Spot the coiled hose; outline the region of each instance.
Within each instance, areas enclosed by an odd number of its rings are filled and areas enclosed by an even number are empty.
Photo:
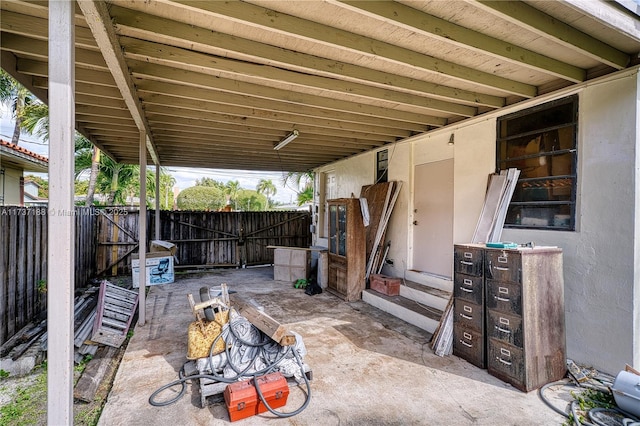
[[[243,345],[253,347],[260,347],[261,351],[256,351],[250,362],[242,369],[234,364],[230,351],[230,345],[225,345],[225,350],[227,357],[227,363],[237,375],[232,378],[225,377],[216,373],[213,365],[214,349],[218,341],[224,333],[219,334],[212,343],[207,361],[211,374],[201,374],[185,376],[184,371],[184,364],[179,373],[179,378],[159,388],[150,395],[149,402],[152,406],[166,406],[177,402],[184,394],[186,390],[186,382],[193,379],[207,379],[227,383],[232,383],[244,376],[252,376],[258,396],[269,412],[279,417],[285,418],[295,416],[307,408],[311,398],[311,388],[309,380],[304,372],[303,363],[299,353],[289,347],[279,356],[265,367],[249,374],[245,374],[261,355],[266,361],[269,355],[263,350],[264,346],[272,342],[268,337],[257,343],[249,342],[238,335],[230,320],[226,325],[235,339]],[[255,378],[266,373],[273,371],[278,363],[292,351],[306,385],[306,393],[305,400],[301,406],[292,412],[284,413],[273,410],[263,395]],[[178,385],[182,387],[179,392],[174,398],[163,401],[156,401],[157,396],[164,391]],[[261,332],[262,337],[267,337]]]
[[[605,386],[596,382],[595,384],[586,383],[576,384],[568,379],[563,379],[558,381],[546,384],[539,389],[539,395],[542,401],[552,410],[568,419],[572,417],[573,422],[575,426],[608,426],[607,424],[600,421],[592,414],[597,412],[608,411],[616,412],[626,417],[623,421],[624,426],[640,426],[640,421],[630,414],[618,408],[611,408],[605,409],[601,407],[597,407],[593,408],[588,411],[589,417],[593,423],[586,421],[581,421],[577,412],[579,404],[576,400],[572,401],[569,405],[569,409],[571,416],[565,411],[560,409],[551,403],[545,395],[545,392],[549,387],[561,385],[565,387],[570,387],[580,389],[590,389],[604,393],[608,393],[609,389]]]

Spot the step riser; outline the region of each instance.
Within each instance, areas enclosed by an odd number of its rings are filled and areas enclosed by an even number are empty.
[[[401,319],[406,322],[416,326],[430,333],[434,332],[438,325],[438,322],[395,304],[366,292],[362,294],[363,301],[396,317]]]
[[[410,270],[406,270],[404,279],[420,284],[432,287],[441,290],[451,292],[453,291],[453,284],[451,279],[441,278],[436,276],[430,275],[416,271]]]
[[[449,300],[432,294],[417,290],[407,286],[401,285],[400,288],[400,295],[404,297],[415,301],[422,305],[437,309],[441,311],[444,311]]]

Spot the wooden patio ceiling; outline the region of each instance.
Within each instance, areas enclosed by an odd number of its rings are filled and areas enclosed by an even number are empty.
[[[76,8],[76,128],[117,161],[138,163],[139,128],[147,132],[151,160],[159,159],[161,165],[261,170],[303,171],[346,157],[634,65],[640,50],[639,17],[616,3],[593,0],[530,1],[296,1],[284,0],[214,1],[127,1],[79,1]],[[46,102],[48,82],[48,2],[2,0],[0,14],[2,67]],[[278,152],[272,148],[295,128],[300,136]]]

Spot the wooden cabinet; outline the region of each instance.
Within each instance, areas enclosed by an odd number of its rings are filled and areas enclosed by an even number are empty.
[[[365,241],[366,236],[361,213],[359,199],[353,198],[328,200],[329,224],[329,244],[328,287],[329,291],[348,301],[359,300],[365,287],[366,252]]]
[[[479,366],[487,365],[489,373],[526,392],[536,389],[549,382],[561,379],[566,371],[562,250],[555,247],[504,249],[486,248],[482,245],[456,245],[454,250],[456,266],[454,301],[455,312],[454,327],[454,353]],[[465,306],[481,310],[484,317],[480,326],[476,317],[469,321]],[[482,275],[483,303],[479,305],[479,296],[475,292],[479,285],[468,272],[476,272],[475,279]],[[481,257],[483,266],[480,273],[476,268],[475,261]],[[469,261],[469,252],[473,254],[474,262]]]

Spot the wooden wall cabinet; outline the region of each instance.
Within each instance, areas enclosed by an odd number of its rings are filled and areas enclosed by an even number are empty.
[[[563,266],[561,248],[545,247],[510,249],[489,248],[471,244],[467,245],[456,245],[454,251],[455,266],[454,297],[454,353],[480,367],[486,365],[489,373],[526,392],[536,389],[547,383],[561,379],[566,373]],[[476,312],[483,318],[471,314]],[[478,270],[478,264],[484,265]]]
[[[348,301],[359,300],[365,287],[366,253],[366,235],[361,212],[359,199],[353,198],[328,200],[329,223],[328,278],[328,291]]]

